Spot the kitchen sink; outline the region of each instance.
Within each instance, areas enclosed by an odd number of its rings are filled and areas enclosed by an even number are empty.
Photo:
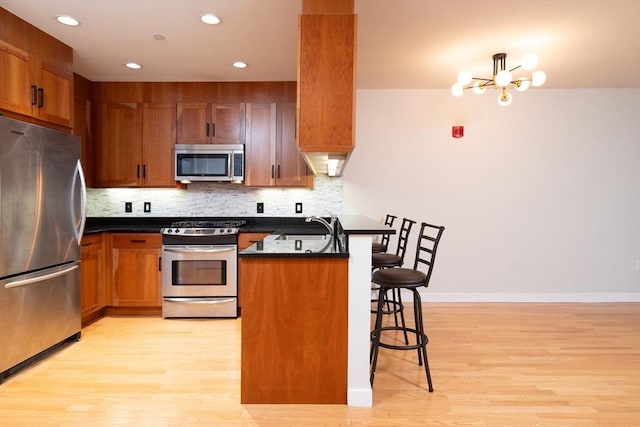
[[[329,240],[331,237],[327,234],[283,234],[279,236],[274,240]]]

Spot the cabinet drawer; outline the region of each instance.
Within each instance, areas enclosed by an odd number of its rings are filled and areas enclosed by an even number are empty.
[[[113,248],[130,248],[153,249],[159,249],[162,245],[162,238],[160,234],[150,233],[119,233],[117,234],[113,234],[112,241]]]
[[[81,248],[82,252],[85,252],[102,249],[102,234],[89,234],[91,235],[86,235],[82,237],[81,244]]]

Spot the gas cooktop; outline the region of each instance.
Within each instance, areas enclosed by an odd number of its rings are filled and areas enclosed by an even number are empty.
[[[172,223],[170,227],[160,229],[163,235],[186,235],[195,236],[199,235],[206,236],[225,234],[238,234],[238,227],[246,224],[246,220],[185,220]]]

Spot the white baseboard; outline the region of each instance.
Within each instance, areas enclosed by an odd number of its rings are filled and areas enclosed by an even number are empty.
[[[630,292],[632,293],[439,293],[424,289],[419,292],[423,302],[533,302],[549,302],[547,303],[566,302],[602,303],[611,302],[640,302],[640,293]],[[402,293],[404,301],[410,301],[411,295]]]

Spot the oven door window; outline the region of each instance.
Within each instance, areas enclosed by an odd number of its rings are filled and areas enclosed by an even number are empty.
[[[223,286],[227,285],[227,262],[224,260],[174,260],[172,263],[172,286],[200,286],[205,285],[212,286]]]
[[[194,176],[217,177],[226,177],[230,175],[229,166],[229,154],[177,154],[176,171],[176,176]]]

